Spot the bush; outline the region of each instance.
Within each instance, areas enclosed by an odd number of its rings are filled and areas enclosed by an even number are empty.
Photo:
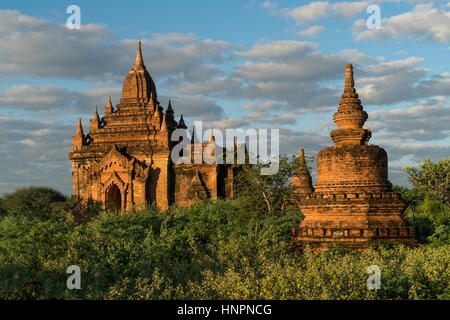
[[[53,209],[56,204],[66,202],[66,197],[58,191],[48,187],[41,187],[31,186],[26,188],[21,188],[11,193],[6,193],[1,201],[1,206],[7,213],[11,213],[33,215],[46,215],[51,214]]]
[[[104,213],[78,224],[58,216],[44,217],[11,214],[0,218],[0,299],[183,299],[438,299],[449,299],[450,277],[448,267],[450,256],[450,245],[433,246],[425,245],[415,248],[377,246],[362,253],[336,247],[316,257],[309,249],[301,258],[287,249],[290,227],[298,225],[300,218],[298,212],[286,212],[282,215],[243,214],[241,201],[218,200],[195,204],[188,208],[173,206],[169,212],[161,213],[154,205],[133,215],[115,215]],[[65,269],[73,263],[81,268],[81,290],[67,290]],[[366,269],[373,264],[380,266],[382,281],[381,290],[368,290],[366,284],[368,276]]]

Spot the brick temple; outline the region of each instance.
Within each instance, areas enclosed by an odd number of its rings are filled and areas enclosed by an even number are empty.
[[[354,87],[353,68],[351,64],[347,64],[345,72],[345,88],[337,111],[332,118],[339,128],[330,132],[335,145],[321,150],[317,156],[317,182],[314,188],[304,157],[303,149],[300,150],[300,164],[292,183],[300,200],[300,208],[305,217],[298,228],[291,228],[291,244],[300,251],[306,245],[310,245],[314,251],[320,251],[334,244],[342,244],[357,249],[364,249],[372,242],[399,242],[408,245],[416,245],[415,229],[406,225],[401,216],[406,206],[397,193],[393,192],[392,185],[388,179],[388,158],[385,150],[375,145],[367,145],[371,135],[371,131],[362,127],[368,117],[362,106]]]
[[[182,114],[178,122],[174,118],[174,110],[170,102],[165,111],[158,101],[156,86],[145,66],[142,58],[141,45],[139,40],[136,59],[123,84],[121,102],[114,108],[109,97],[105,110],[104,117],[100,118],[97,108],[90,122],[90,132],[85,135],[80,119],[73,139],[72,152],[68,153],[72,164],[73,189],[76,198],[83,201],[100,204],[103,209],[116,209],[127,211],[154,203],[164,211],[173,203],[189,205],[195,201],[204,199],[233,198],[233,188],[234,166],[223,164],[207,164],[203,162],[199,164],[174,164],[171,159],[171,151],[177,142],[170,141],[171,133],[176,129],[187,129]],[[194,158],[194,150],[204,151],[210,144],[216,144],[212,133],[209,142],[203,143],[192,135],[191,154]],[[218,147],[214,145],[210,154],[214,155]]]

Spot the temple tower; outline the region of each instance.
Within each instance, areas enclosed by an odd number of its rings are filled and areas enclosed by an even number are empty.
[[[227,169],[225,164],[199,164],[193,165],[185,164],[175,165],[171,159],[171,151],[178,141],[171,141],[171,135],[174,130],[187,128],[182,115],[178,124],[174,117],[174,110],[170,100],[165,113],[163,107],[159,103],[155,84],[143,61],[141,44],[139,40],[135,61],[124,81],[120,102],[114,109],[110,96],[105,107],[104,117],[100,117],[97,106],[90,122],[90,132],[85,136],[80,119],[73,140],[72,151],[69,155],[72,165],[72,173],[74,193],[78,199],[95,204],[100,204],[103,209],[130,211],[141,208],[153,202],[164,211],[175,201],[185,206],[198,199],[224,197],[224,173]]]
[[[392,191],[392,186],[388,179],[388,164],[386,151],[380,147],[367,144],[371,136],[371,131],[362,127],[368,117],[362,106],[354,87],[353,68],[351,64],[347,64],[345,72],[345,88],[338,109],[333,118],[338,127],[330,134],[336,146],[326,148],[319,152],[317,158],[317,182],[314,188],[301,202],[300,208],[305,216],[299,227],[292,229],[292,245],[300,249],[308,244],[318,251],[325,249],[332,244],[340,243],[356,249],[363,249],[373,242],[399,242],[409,245],[416,245],[414,228],[407,227],[401,216],[405,208],[405,204],[400,198],[398,194]],[[304,182],[299,189],[304,193]]]

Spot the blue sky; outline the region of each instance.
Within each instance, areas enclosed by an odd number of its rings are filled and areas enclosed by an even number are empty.
[[[109,96],[118,104],[122,82],[134,61],[137,39],[142,39],[144,60],[156,84],[162,106],[172,99],[177,117],[182,112],[190,124],[195,120],[204,120],[204,127],[227,128],[269,127],[280,128],[281,153],[296,153],[302,145],[307,154],[314,155],[324,147],[333,144],[328,133],[334,126],[332,119],[342,92],[345,63],[354,63],[356,87],[369,118],[365,126],[373,131],[372,142],[387,149],[390,159],[390,180],[397,184],[406,184],[406,178],[401,169],[406,165],[416,165],[428,157],[437,160],[449,156],[449,111],[450,73],[448,60],[450,45],[450,3],[445,1],[320,1],[210,1],[202,0],[180,1],[16,1],[3,0],[0,5],[0,158],[0,194],[31,184],[49,185],[71,194],[71,168],[67,157],[78,116],[82,118],[86,130],[96,104],[101,114]],[[74,3],[81,8],[81,30],[69,30],[64,26],[67,18],[66,8]],[[366,27],[367,7],[372,4],[380,6],[381,26],[376,31]]]

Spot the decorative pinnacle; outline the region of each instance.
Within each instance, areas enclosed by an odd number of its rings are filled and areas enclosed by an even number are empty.
[[[195,126],[194,124],[192,131],[191,139],[191,143],[195,143],[196,142],[195,139],[196,141],[195,132]]]
[[[77,136],[79,135],[83,136],[84,134],[81,121],[81,118],[79,118],[78,124],[75,135]]]
[[[304,159],[304,150],[302,146],[299,151],[299,158]]]
[[[178,126],[176,127],[185,129],[187,128],[184,121],[183,116],[181,113],[180,120],[178,122]]]
[[[143,62],[141,47],[141,42],[142,41],[138,40],[138,46],[137,53],[136,57],[135,66],[143,66],[144,63]]]
[[[234,135],[232,141],[231,145],[231,149],[232,151],[236,150],[236,147],[237,145],[235,136]]]
[[[168,103],[167,111],[172,112],[173,112],[173,109],[171,104],[171,100],[169,100],[169,105]]]
[[[113,108],[111,100],[111,98],[109,95],[107,104],[106,108],[106,112],[113,112]]]
[[[352,64],[348,63],[346,66],[345,73],[345,87],[348,88],[354,88],[354,81],[353,72],[353,68]]]
[[[97,121],[99,120],[98,107],[96,104],[94,115],[92,120],[97,120]]]
[[[213,133],[213,129],[211,127],[210,132],[210,137],[208,143],[209,144],[213,143],[215,142],[215,138]]]
[[[163,114],[163,118],[161,127],[161,131],[167,131],[166,115],[167,114]]]

